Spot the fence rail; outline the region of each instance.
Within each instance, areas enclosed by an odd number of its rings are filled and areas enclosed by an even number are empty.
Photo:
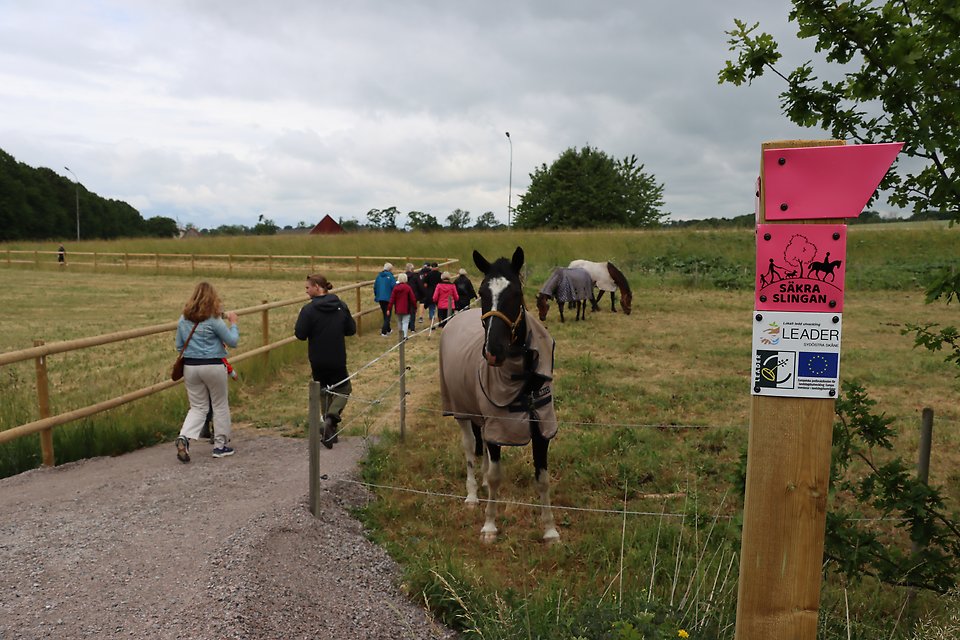
[[[0,366],[31,360],[35,361],[36,367],[39,419],[0,431],[0,444],[40,432],[43,464],[51,467],[56,463],[53,448],[52,428],[94,415],[163,391],[182,382],[166,380],[87,406],[53,416],[49,415],[49,386],[47,376],[47,356],[125,341],[176,330],[178,322],[166,323],[95,336],[46,344],[36,339],[33,347],[0,354]],[[294,342],[297,338],[289,336],[274,342],[269,341],[269,310],[307,302],[308,297],[300,296],[295,298],[256,305],[235,310],[239,316],[261,313],[262,322],[262,346],[231,356],[231,362],[238,363],[257,356],[267,356],[269,352]],[[358,337],[363,333],[362,316],[381,311],[377,305],[363,310],[361,291],[364,287],[372,287],[374,280],[364,280],[332,289],[331,293],[343,294],[352,290],[356,291],[355,312],[351,315],[358,320]],[[389,257],[365,256],[366,260],[391,260]],[[447,265],[458,261],[447,259],[442,264]],[[346,257],[353,260],[359,257]]]
[[[405,263],[435,262],[449,264],[457,261],[450,258],[419,256],[373,256],[258,254],[228,254],[113,252],[93,252],[71,251],[66,254],[67,261],[58,263],[59,251],[49,251],[5,249],[0,256],[0,264],[11,265],[33,265],[37,267],[58,265],[62,268],[89,267],[95,272],[99,269],[151,269],[156,273],[163,271],[188,271],[193,275],[211,270],[226,271],[231,274],[235,271],[259,271],[287,273],[306,270],[313,272],[319,270],[344,273],[360,273],[380,270],[383,261],[389,261],[401,266]]]

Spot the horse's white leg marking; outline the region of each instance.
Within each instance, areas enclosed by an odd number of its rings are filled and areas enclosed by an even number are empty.
[[[481,532],[481,541],[485,543],[491,543],[496,540],[498,531],[495,522],[496,511],[497,507],[496,502],[501,479],[501,475],[500,462],[489,460],[489,448],[486,455],[488,466],[485,476],[488,487],[488,500],[485,511],[485,522]]]
[[[545,532],[543,538],[544,542],[551,543],[558,541],[560,536],[556,528],[551,506],[550,497],[550,479],[548,470],[544,469],[540,471],[536,483],[540,494],[541,508],[541,522]]]
[[[461,440],[466,463],[466,486],[467,494],[465,502],[468,506],[473,507],[478,504],[477,485],[475,474],[476,459],[475,452],[475,439],[472,428],[472,425],[469,419],[456,419],[461,429]]]

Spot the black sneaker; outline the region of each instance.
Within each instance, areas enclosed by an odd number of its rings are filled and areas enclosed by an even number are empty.
[[[183,463],[187,463],[190,461],[189,448],[189,442],[184,436],[178,436],[176,440],[177,458],[179,460]]]
[[[327,449],[332,449],[334,443],[338,442],[336,426],[336,421],[332,415],[327,415],[323,421],[323,430],[322,443]]]

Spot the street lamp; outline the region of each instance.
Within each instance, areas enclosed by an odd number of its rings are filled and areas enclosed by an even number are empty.
[[[512,139],[508,130],[505,134],[510,144],[510,156],[508,192],[508,228],[511,228],[512,200]]]
[[[76,214],[77,236],[77,241],[80,242],[80,221],[79,198],[79,181],[75,173],[67,167],[63,167],[74,176],[75,182],[76,206]]]

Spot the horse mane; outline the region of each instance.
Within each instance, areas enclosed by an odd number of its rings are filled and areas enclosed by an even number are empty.
[[[629,284],[622,272],[612,263],[608,261],[606,264],[607,265],[607,269],[614,281],[621,290],[632,294],[632,292]]]

